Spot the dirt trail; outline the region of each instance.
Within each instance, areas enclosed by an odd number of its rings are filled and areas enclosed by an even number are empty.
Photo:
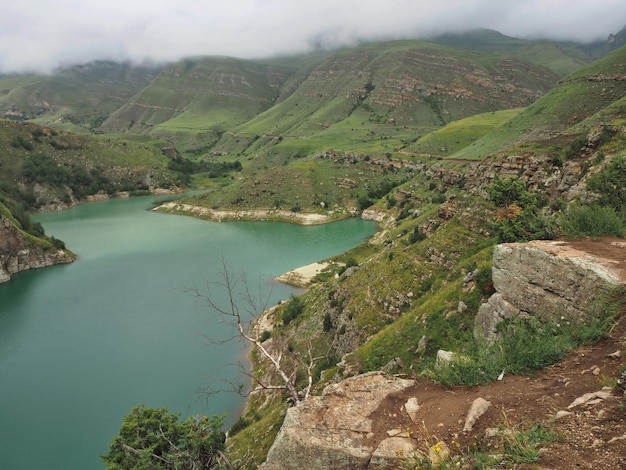
[[[447,389],[424,379],[411,389],[387,399],[372,416],[376,431],[371,443],[385,439],[389,430],[398,428],[416,438],[422,451],[440,439],[447,443],[453,454],[478,444],[483,450],[493,444],[493,438],[486,437],[486,429],[504,426],[521,429],[536,423],[545,423],[562,437],[542,451],[539,462],[514,466],[515,469],[626,469],[626,399],[621,388],[615,385],[623,372],[626,359],[626,305],[609,338],[594,345],[582,347],[569,354],[564,360],[537,373],[532,377],[505,375],[502,381],[473,388],[462,387]],[[622,269],[626,280],[626,244],[623,239],[604,238],[600,240],[584,240],[570,243],[574,248],[596,256],[615,260],[615,266]],[[491,402],[491,406],[468,434],[463,432],[467,412],[475,399],[480,397]],[[586,394],[602,390],[603,386],[610,386],[610,398],[567,409],[576,399]],[[410,397],[416,397],[420,406],[417,423],[413,423],[402,408]],[[555,416],[558,411],[570,411],[568,415],[556,421]]]

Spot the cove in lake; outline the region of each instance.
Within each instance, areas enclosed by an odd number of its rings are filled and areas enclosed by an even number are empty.
[[[123,417],[139,402],[151,407],[165,407],[184,416],[195,414],[228,414],[226,423],[230,426],[245,403],[237,394],[221,394],[206,398],[198,390],[220,379],[239,379],[237,368],[228,365],[245,358],[246,346],[238,342],[212,346],[206,338],[224,338],[230,330],[184,289],[196,286],[202,288],[208,279],[215,279],[222,256],[236,273],[243,271],[255,282],[260,277],[271,285],[271,305],[299,291],[271,280],[291,269],[344,252],[375,233],[376,224],[355,218],[325,225],[308,226],[263,222],[239,222],[217,223],[148,211],[158,198],[144,197],[88,203],[59,213],[37,215],[47,233],[63,240],[79,256],[75,263],[21,273],[0,287],[0,467],[8,469],[103,469],[100,457],[119,428]]]

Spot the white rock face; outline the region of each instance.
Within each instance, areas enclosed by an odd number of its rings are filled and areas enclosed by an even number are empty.
[[[475,424],[480,417],[488,410],[492,403],[482,398],[477,398],[472,404],[466,418],[465,425],[463,431],[468,432],[472,430]]]
[[[575,320],[584,316],[587,308],[603,289],[623,284],[620,271],[613,260],[597,256],[576,249],[567,242],[559,241],[533,241],[526,243],[509,243],[496,246],[494,250],[492,275],[495,292],[487,302],[480,307],[477,315],[475,327],[475,336],[493,340],[496,336],[496,327],[502,320],[518,316],[522,313],[535,315],[554,314]]]

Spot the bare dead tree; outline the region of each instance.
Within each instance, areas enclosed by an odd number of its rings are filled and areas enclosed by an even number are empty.
[[[253,328],[253,321],[266,311],[272,291],[264,288],[259,284],[255,290],[251,290],[246,277],[243,273],[235,274],[222,257],[218,279],[207,283],[206,291],[202,291],[197,288],[189,289],[191,293],[206,303],[212,312],[234,326],[236,334],[225,340],[211,340],[218,343],[241,339],[251,344],[258,352],[263,360],[270,364],[277,377],[277,383],[272,382],[271,375],[263,376],[247,371],[241,367],[243,373],[255,384],[248,394],[260,390],[283,390],[288,392],[290,400],[295,404],[310,397],[313,381],[312,371],[317,361],[324,357],[313,357],[310,342],[307,349],[307,357],[303,358],[286,345],[270,348],[265,346],[259,338],[258,331]],[[297,373],[300,368],[305,370],[307,377],[306,385],[299,389],[296,381]],[[226,301],[219,301],[219,296],[215,295],[216,289],[226,295]],[[229,382],[231,388],[243,395],[241,387]],[[290,360],[286,361],[287,356]]]

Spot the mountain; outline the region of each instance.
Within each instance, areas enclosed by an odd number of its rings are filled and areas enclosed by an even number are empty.
[[[543,97],[536,101],[512,119],[459,152],[456,157],[486,156],[525,143],[549,140],[561,135],[574,136],[588,132],[592,129],[623,115],[626,92],[626,45],[616,50],[560,81],[556,87]]]
[[[246,217],[302,213],[321,215],[327,220],[357,215],[378,221],[380,232],[349,252],[333,257],[300,297],[283,302],[265,313],[256,338],[281,361],[290,385],[321,391],[324,386],[359,373],[378,370],[436,380],[447,385],[481,383],[502,373],[503,365],[488,362],[499,353],[474,340],[474,327],[479,308],[494,292],[492,257],[496,243],[570,235],[565,229],[590,217],[593,226],[623,234],[626,205],[622,189],[626,178],[624,124],[626,109],[626,45],[592,61],[596,49],[546,42],[519,41],[486,30],[459,37],[446,37],[431,41],[391,41],[305,56],[258,61],[202,56],[155,69],[127,69],[115,64],[93,64],[48,77],[24,76],[0,77],[1,103],[8,115],[66,126],[90,135],[81,135],[32,122],[0,120],[0,261],[15,267],[16,255],[34,244],[51,253],[61,253],[62,243],[45,237],[41,227],[28,221],[28,210],[61,207],[92,196],[194,185],[217,189],[184,200],[199,213]],[[262,463],[286,413],[285,395],[275,391],[251,394],[248,408],[230,434],[227,451],[247,469]],[[503,347],[544,366],[555,359],[554,344],[573,342],[560,334],[571,325],[559,324],[512,323]],[[444,377],[435,365],[439,350],[459,352],[464,359]],[[603,317],[574,329],[574,339],[609,334],[585,329],[608,325]],[[258,354],[250,371],[263,381],[272,376]],[[384,411],[385,419],[395,427],[401,403]],[[523,422],[514,423],[549,428],[553,421]],[[624,310],[607,300],[599,310]],[[467,445],[456,456],[470,455],[477,448]],[[602,378],[603,383],[619,383],[613,375]],[[578,448],[594,449],[590,441]]]
[[[135,133],[146,134],[173,142],[180,152],[195,155],[244,152],[253,137],[256,143],[249,151],[261,147],[257,136],[292,137],[313,136],[312,145],[317,149],[324,148],[327,140],[352,142],[351,148],[377,134],[388,141],[386,148],[398,148],[417,131],[424,133],[454,120],[478,113],[527,105],[554,85],[557,80],[592,60],[591,54],[581,46],[542,41],[526,41],[510,38],[493,31],[481,30],[460,35],[439,37],[431,41],[397,41],[369,44],[341,50],[262,60],[247,60],[225,57],[195,57],[159,67],[139,66],[101,61],[62,69],[51,75],[17,75],[0,77],[0,112],[7,118],[34,120],[38,123],[76,132]],[[312,146],[308,144],[294,149],[293,153],[308,152]],[[354,128],[360,134],[346,139]]]
[[[296,66],[282,61],[249,61],[223,57],[201,57],[182,61],[168,66],[148,85],[127,101],[103,123],[102,129],[108,131],[146,133],[183,143],[188,134],[190,139],[214,141],[221,133],[250,119],[271,106],[277,98],[281,87],[295,71]]]
[[[532,372],[515,370],[511,363],[495,367],[492,354],[497,354],[474,336],[477,313],[504,275],[492,276],[492,259],[496,243],[565,236],[564,228],[576,218],[579,224],[601,225],[610,218],[623,235],[626,206],[623,190],[626,175],[624,125],[624,53],[624,46],[562,79],[558,86],[527,108],[473,116],[448,125],[416,141],[414,151],[379,159],[338,152],[319,157],[346,171],[352,165],[353,180],[371,181],[370,186],[381,187],[373,167],[389,182],[404,170],[407,181],[386,187],[361,214],[379,221],[380,233],[349,252],[327,260],[329,266],[316,277],[299,299],[301,311],[295,319],[288,316],[291,300],[280,304],[262,316],[264,346],[278,355],[283,349],[298,358],[324,357],[308,371],[319,394],[328,385],[326,395],[334,395],[342,379],[377,370],[419,378],[421,390],[432,390],[431,379],[446,386],[446,394],[466,399],[467,389],[454,384],[474,385],[497,379],[504,369],[509,381]],[[232,456],[253,463],[263,462],[286,413],[285,396],[254,393],[230,443]],[[515,333],[497,346],[516,350],[525,358],[541,358],[540,369],[559,358],[548,358],[552,346],[561,340],[565,316],[555,317],[556,323],[513,320],[508,324]],[[518,249],[525,254],[510,255],[531,278],[535,289],[539,275],[555,265],[554,247],[562,247],[567,258],[573,256],[563,241],[546,241],[551,253],[533,269],[525,244],[503,245],[500,253]],[[606,320],[608,328],[623,323],[623,289],[596,310],[586,311],[588,325]],[[548,276],[551,294],[520,295],[527,301],[540,301],[527,315],[554,315],[555,309],[548,304],[555,295],[553,274]],[[520,418],[521,410],[513,399],[506,403],[518,425],[535,425],[553,429],[554,422],[538,411],[530,422]],[[461,146],[469,142],[470,154],[417,155],[429,145]],[[398,425],[395,415],[412,395],[404,395],[394,406],[390,405],[379,414],[392,427]],[[283,181],[257,176],[249,188],[255,191],[283,188]],[[451,451],[452,461],[475,465],[473,458],[464,458],[475,443]],[[304,161],[318,172],[325,168],[318,160],[303,158],[287,162],[286,168],[304,167]],[[433,425],[426,430],[421,420],[423,433],[442,432],[440,413],[435,405]],[[439,350],[459,359],[442,373]],[[623,330],[604,346],[612,351],[625,340]],[[307,369],[294,367],[293,377],[303,377],[297,384],[306,387]],[[623,240],[610,238],[602,242],[623,251]],[[624,360],[607,374],[618,380]],[[591,246],[597,242],[578,233],[581,245]],[[339,179],[325,178],[323,187],[341,184]],[[472,127],[483,137],[471,145]],[[254,370],[267,370],[257,355]],[[578,437],[568,440],[569,449],[581,443]],[[282,166],[270,170],[282,176],[287,170]],[[570,341],[587,326],[577,325]],[[478,451],[493,454],[491,443]],[[459,436],[450,433],[448,440],[456,444]],[[538,465],[546,466],[546,459],[537,455]],[[621,413],[616,409],[607,414],[612,419]],[[476,146],[485,138],[480,157]],[[546,455],[556,451],[546,442]],[[611,335],[606,330],[592,340]],[[464,414],[449,417],[454,424]],[[609,263],[618,265],[623,253]],[[287,412],[286,427],[294,424]],[[539,345],[541,335],[546,333],[546,343]],[[578,362],[582,354],[576,353],[571,362]],[[355,400],[347,402],[344,409],[351,409]],[[325,417],[333,416],[333,409],[323,412]],[[365,185],[355,188],[364,194],[367,190]],[[545,396],[555,396],[551,387]],[[619,447],[613,455],[624,455]],[[438,393],[430,396],[437,403]]]

